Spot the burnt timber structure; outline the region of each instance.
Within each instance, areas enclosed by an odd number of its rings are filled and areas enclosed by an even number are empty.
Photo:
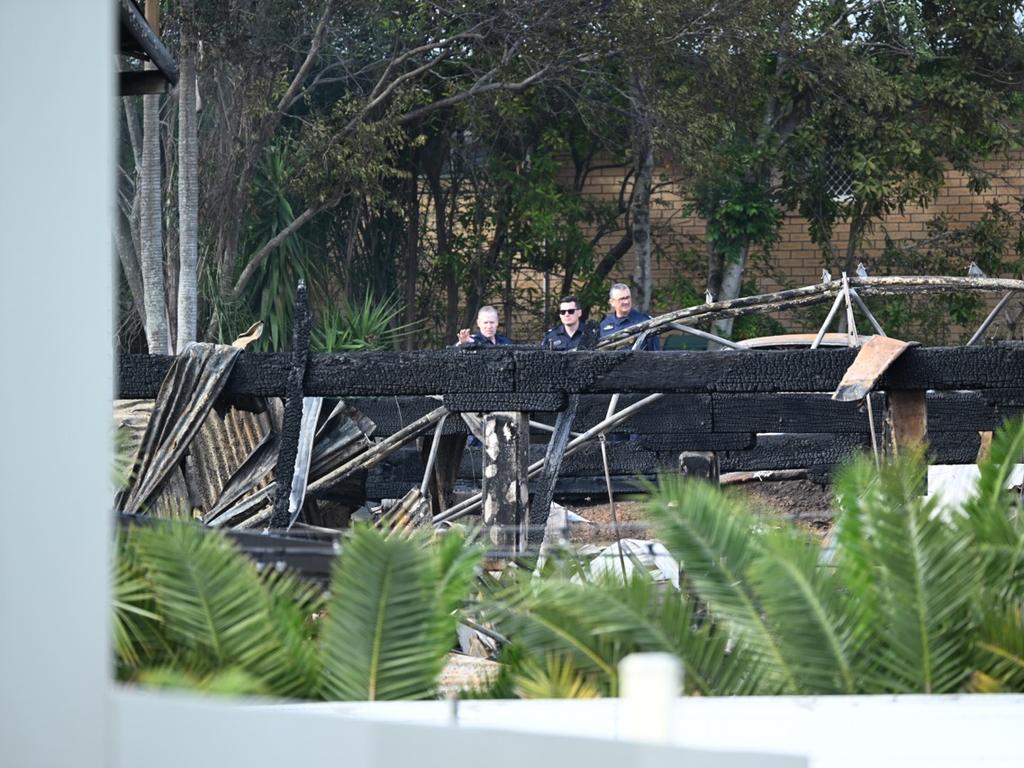
[[[469,348],[405,353],[310,354],[302,381],[302,396],[341,397],[377,424],[376,438],[390,436],[443,404],[451,413],[533,413],[530,443],[514,463],[521,475],[524,465],[543,457],[547,435],[537,424],[553,424],[574,395],[581,396],[572,429],[580,433],[604,418],[610,394],[622,394],[620,410],[649,392],[666,395],[614,428],[621,436],[607,446],[615,491],[637,490],[636,480],[679,468],[679,454],[689,451],[715,451],[722,472],[803,468],[815,480],[825,481],[836,464],[872,444],[864,402],[836,402],[831,396],[858,353],[855,348],[701,352],[549,352],[520,346],[492,349]],[[997,428],[1005,419],[1024,412],[1024,343],[1008,342],[987,347],[909,348],[878,379],[871,398],[877,414],[898,412],[886,403],[913,403],[911,416],[922,436],[926,428],[933,463],[973,463],[978,453],[979,433]],[[244,401],[248,396],[295,397],[295,385],[287,386],[295,362],[289,354],[240,353],[223,390],[222,399]],[[371,498],[399,498],[422,478],[424,465],[420,452],[408,447],[386,458],[370,472],[366,494]],[[117,398],[153,398],[174,357],[129,354],[120,358]],[[596,495],[603,488],[604,474],[596,444],[565,458],[555,489],[559,495]],[[479,447],[466,450],[457,474],[466,482],[481,481],[483,456]],[[517,511],[501,510],[499,520],[523,522],[525,499],[516,498]],[[442,433],[465,435],[469,429],[462,419],[448,418]],[[883,419],[875,420],[876,439],[883,439]]]

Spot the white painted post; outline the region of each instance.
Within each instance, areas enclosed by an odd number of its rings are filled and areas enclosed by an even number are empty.
[[[682,691],[682,667],[678,658],[666,653],[640,653],[627,656],[619,664],[620,701],[619,706],[619,739],[659,743],[670,743],[672,734],[673,712],[676,700]]]

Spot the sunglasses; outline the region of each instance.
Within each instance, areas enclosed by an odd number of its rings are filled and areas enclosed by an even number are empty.
[[[558,311],[560,315],[567,315],[572,314],[578,311],[578,308],[573,308],[569,309],[559,309]]]

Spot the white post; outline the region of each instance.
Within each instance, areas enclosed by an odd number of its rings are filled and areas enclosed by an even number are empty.
[[[640,653],[627,656],[619,664],[620,701],[619,706],[619,739],[667,744],[671,741],[673,717],[675,703],[682,690],[682,667],[678,658],[666,653]]]

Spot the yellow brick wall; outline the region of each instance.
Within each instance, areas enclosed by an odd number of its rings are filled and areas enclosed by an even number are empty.
[[[991,188],[983,194],[971,193],[964,175],[951,169],[947,172],[946,183],[935,201],[928,207],[908,206],[902,214],[893,214],[875,223],[872,230],[865,234],[861,251],[863,259],[868,263],[881,254],[886,233],[896,240],[917,240],[926,236],[929,222],[941,214],[948,218],[950,229],[959,229],[978,221],[993,201],[1010,206],[1024,195],[1024,153],[1018,152],[1006,158],[989,162],[983,166],[992,176]],[[850,228],[844,223],[834,229],[831,255],[828,259],[810,239],[806,221],[797,215],[788,215],[784,221],[778,242],[773,250],[772,261],[780,273],[782,281],[792,286],[808,285],[819,281],[822,268],[827,267],[836,277],[841,272]],[[652,210],[653,241],[661,247],[670,249],[677,244],[687,244],[703,253],[704,221],[684,214],[684,202],[678,194],[662,190],[655,195]],[[596,171],[588,180],[584,193],[612,200],[617,199],[621,189],[622,171],[616,167]],[[659,285],[664,285],[676,276],[673,266],[663,261],[654,265],[656,301]],[[628,253],[611,276],[613,280],[629,281],[634,263],[633,253]],[[781,282],[761,273],[757,278],[758,292],[777,290]],[[618,241],[619,232],[599,243],[598,254]],[[691,276],[702,284],[705,275],[702,271]]]

